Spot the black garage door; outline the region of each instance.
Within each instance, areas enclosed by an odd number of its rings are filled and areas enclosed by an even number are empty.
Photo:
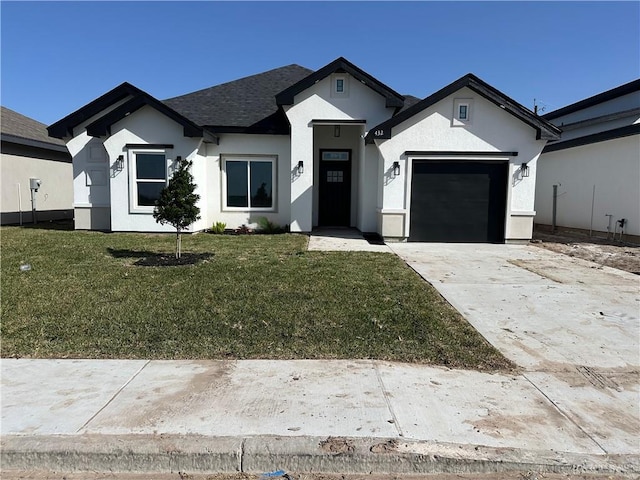
[[[504,241],[504,229],[508,166],[508,162],[497,162],[489,163],[461,161],[443,162],[414,160],[411,190],[410,241],[431,242],[461,242],[500,243]]]

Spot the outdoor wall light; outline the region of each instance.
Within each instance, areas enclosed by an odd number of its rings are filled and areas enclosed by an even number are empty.
[[[341,133],[341,129],[340,125],[335,125],[334,128],[334,137],[340,137]]]
[[[527,164],[526,163],[522,163],[521,168],[521,174],[523,178],[528,177],[529,177],[529,168]]]
[[[393,173],[394,177],[396,177],[400,175],[400,163],[397,161],[396,160],[393,164]]]
[[[304,172],[304,165],[303,161],[299,161],[297,165],[297,171],[299,174],[303,174]]]
[[[179,163],[182,161],[182,157],[178,155],[175,160],[178,164]]]
[[[124,157],[123,155],[119,155],[116,160],[115,164],[115,168],[118,170],[122,170],[124,165]]]

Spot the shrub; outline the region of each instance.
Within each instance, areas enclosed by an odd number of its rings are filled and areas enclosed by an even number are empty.
[[[210,229],[211,233],[218,234],[223,234],[226,228],[226,223],[222,222],[215,222]]]
[[[235,230],[235,233],[238,234],[250,234],[254,232],[247,226],[243,224]]]
[[[261,217],[257,219],[258,229],[260,233],[271,234],[284,233],[285,229],[281,227],[277,224],[271,221],[265,217]]]

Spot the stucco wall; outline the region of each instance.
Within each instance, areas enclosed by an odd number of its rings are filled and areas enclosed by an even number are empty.
[[[593,199],[593,230],[606,232],[609,220],[605,215],[610,213],[615,220],[626,218],[629,222],[624,232],[640,236],[640,134],[608,141],[543,154],[538,161],[538,171],[536,191],[536,223],[551,225],[552,219],[553,185],[558,185],[557,209],[556,218],[557,226],[586,229],[590,229],[592,203]],[[595,197],[592,193],[595,184]]]
[[[206,144],[206,178],[204,187],[209,193],[207,203],[207,226],[210,227],[215,222],[224,222],[228,228],[236,228],[242,225],[255,225],[260,217],[265,217],[280,226],[288,225],[290,221],[290,196],[291,178],[293,174],[290,170],[290,147],[289,136],[281,135],[261,135],[221,134],[219,145],[211,144]],[[255,211],[224,211],[223,206],[223,190],[222,185],[223,179],[220,160],[221,155],[262,156],[273,156],[277,158],[276,166],[275,211],[271,212]]]
[[[112,231],[148,231],[152,232],[175,231],[171,225],[161,225],[156,222],[151,212],[141,213],[134,211],[130,196],[130,185],[132,181],[132,151],[125,148],[125,144],[172,144],[173,148],[166,149],[167,169],[169,176],[175,167],[176,156],[193,160],[192,175],[197,186],[195,192],[201,196],[199,204],[207,205],[207,193],[202,180],[206,175],[205,158],[199,154],[200,140],[183,136],[183,127],[149,106],[145,106],[111,126],[112,135],[103,141],[110,162],[111,227]],[[190,230],[196,231],[206,228],[206,220],[202,218],[193,224]],[[123,169],[118,171],[115,167],[115,161],[120,154],[125,158]]]
[[[304,174],[293,176],[291,184],[291,231],[310,231],[314,222],[313,213],[314,196],[313,191],[315,166],[314,155],[314,127],[311,120],[366,120],[365,131],[382,122],[391,116],[393,109],[385,107],[385,99],[368,87],[346,74],[349,79],[348,85],[349,96],[335,98],[331,96],[332,76],[327,77],[296,96],[293,105],[284,107],[291,125],[291,149],[290,166],[292,173],[299,161],[303,161],[305,166]],[[364,217],[361,225],[365,227]]]
[[[414,116],[393,129],[391,140],[375,140],[383,158],[380,173],[383,177],[382,216],[392,215],[395,228],[402,226],[403,232],[395,230],[395,237],[409,237],[409,229],[411,170],[412,160],[405,155],[404,151],[445,151],[518,152],[518,156],[508,157],[497,155],[493,159],[497,161],[509,161],[505,234],[507,241],[530,238],[533,218],[537,160],[546,141],[536,139],[536,133],[534,129],[469,89],[464,88]],[[471,122],[464,126],[452,126],[454,99],[471,99]],[[527,162],[530,172],[529,178],[521,178],[519,166]],[[394,161],[400,162],[401,172],[397,178],[392,175]],[[523,218],[527,218],[529,228],[522,229]],[[398,221],[398,215],[405,215],[404,222]],[[483,156],[477,160],[487,161],[491,159]],[[512,224],[512,215],[517,218]],[[384,229],[384,218],[381,222]]]
[[[3,142],[0,158],[1,198],[2,223],[20,223],[20,209],[23,213],[22,221],[26,223],[33,221],[31,213],[32,209],[31,201],[30,178],[38,178],[42,181],[41,186],[36,194],[36,203],[37,217],[39,221],[54,219],[72,218],[73,189],[72,184],[72,164],[63,152],[49,152],[44,150]]]
[[[88,229],[111,230],[109,177],[112,173],[110,168],[111,164],[101,139],[91,137],[86,132],[86,126],[101,116],[127,101],[131,97],[127,97],[86,120],[74,128],[72,137],[66,139],[68,148],[73,160],[73,203],[76,229]]]

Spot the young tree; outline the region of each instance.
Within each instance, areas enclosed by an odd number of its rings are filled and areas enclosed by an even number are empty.
[[[196,204],[200,196],[194,193],[196,186],[193,182],[193,177],[189,170],[193,162],[189,161],[186,158],[181,160],[175,172],[169,181],[168,185],[161,191],[160,197],[156,202],[153,215],[156,221],[161,224],[170,224],[176,228],[176,259],[181,258],[181,231],[200,218],[200,210]]]

